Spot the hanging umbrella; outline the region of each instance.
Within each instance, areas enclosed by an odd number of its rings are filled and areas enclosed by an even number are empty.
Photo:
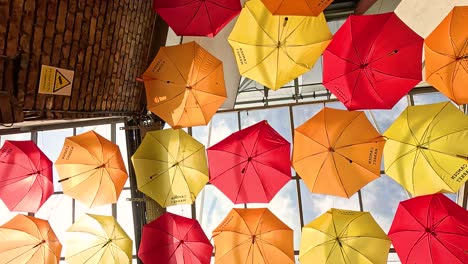
[[[37,147],[33,141],[12,141],[6,140],[0,151],[0,197],[3,201],[10,211],[16,211],[36,213],[39,209],[53,193],[52,167],[52,163],[42,151]]]
[[[79,135],[66,138],[60,155],[55,164],[57,170],[59,174],[64,193],[81,202],[88,207],[92,207],[117,202],[124,185],[128,177],[124,163],[118,146],[93,131],[89,131]]]
[[[323,14],[316,17],[292,16],[273,16],[260,0],[249,0],[245,5],[228,39],[236,58],[240,74],[257,82],[271,89],[276,90],[311,69],[322,53],[332,38]]]
[[[85,214],[78,219],[72,226],[67,229],[68,239],[66,243],[66,253],[65,260],[70,264],[117,263],[131,263],[132,259],[132,241],[122,228],[112,216],[106,216],[89,214]]]
[[[466,147],[468,143],[468,118],[451,103],[441,103],[407,107],[383,135],[388,138],[384,150],[385,173],[402,185],[407,191],[414,195],[429,194],[439,192],[456,192],[468,178],[468,151]]]
[[[364,109],[390,109],[422,79],[422,49],[423,39],[406,26],[393,12],[384,14],[361,16],[352,14],[334,36],[333,40],[325,51],[323,58],[323,83],[349,110]]]
[[[290,264],[294,263],[293,234],[293,230],[280,220],[266,208],[244,209],[234,208],[213,232],[213,236],[215,247],[215,263],[220,264],[253,263],[273,263]]]
[[[145,263],[158,263],[163,264],[167,263],[176,264],[194,263],[203,264],[209,264],[211,260],[211,256],[213,247],[198,222],[199,221],[168,213],[166,213],[150,223],[143,226],[142,239],[138,253],[138,257]]]
[[[318,16],[328,6],[334,1],[332,0],[262,0],[263,3],[273,15],[283,15],[306,16]]]
[[[166,129],[166,130],[153,131],[147,132],[141,144],[131,158],[135,170],[138,189],[156,201],[163,207],[181,204],[190,204],[194,202],[198,194],[208,181],[208,171],[204,146],[193,138],[183,130]]]
[[[277,132],[266,121],[262,121],[258,123],[234,133],[220,142],[207,149],[210,173],[210,182],[223,192],[230,199],[235,203],[268,203],[276,194],[291,178],[290,147],[290,143]]]
[[[294,138],[294,145],[292,163],[294,168],[311,192],[340,196],[348,198],[368,183],[380,176],[381,159],[385,140],[376,130],[368,120],[363,112],[354,112],[335,109],[325,107],[313,117],[295,129]]]
[[[468,104],[468,91],[465,89],[468,82],[468,32],[465,27],[468,20],[468,6],[461,6],[454,8],[442,22],[425,40],[425,50],[426,80],[437,89],[458,104]]]
[[[19,214],[6,223],[0,226],[0,263],[23,264],[58,264],[60,261],[60,257],[62,246],[58,240],[48,221],[29,216]]]
[[[157,55],[149,67],[143,74],[141,78],[144,82],[146,90],[147,104],[148,109],[157,115],[174,128],[206,125],[226,99],[226,92],[224,80],[223,66],[221,61],[214,57],[195,42],[191,42],[175,46],[167,47],[161,47]]]
[[[389,236],[402,263],[424,263],[429,264],[444,263],[457,264],[468,263],[468,212],[464,209],[453,202],[443,194],[439,194],[428,195],[417,197],[401,202],[398,207],[396,214],[389,232]]]
[[[158,13],[177,35],[182,36],[204,36],[213,37],[227,25],[234,17],[238,15],[241,9],[241,5],[240,0],[153,0],[153,8]]]
[[[332,208],[331,209],[303,227],[299,257],[300,263],[331,263],[335,264],[346,263],[359,263],[386,264],[391,242],[387,235],[375,221],[369,212],[351,211]]]

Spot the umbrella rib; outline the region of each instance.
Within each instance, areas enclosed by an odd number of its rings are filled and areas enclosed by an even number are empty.
[[[99,164],[102,162],[100,161],[89,151],[90,150],[86,148],[79,143],[74,141],[70,139],[67,139],[81,147],[84,150],[95,160],[97,164]]]
[[[395,75],[385,72],[379,70],[374,68],[370,68],[371,71],[377,72],[382,74],[385,75],[393,77],[402,79],[411,80],[420,81],[420,79],[416,79],[404,76],[399,76]]]
[[[336,172],[336,175],[344,192],[349,199],[350,195],[349,196],[348,192],[345,187],[339,172],[336,163],[337,165],[335,158],[333,154],[331,154],[331,156],[333,160],[334,167]]]
[[[248,263],[248,259],[251,251],[253,247],[253,245],[250,245],[249,248],[248,253],[247,251],[245,262],[243,263],[247,264]],[[252,264],[253,264],[253,252],[252,254]]]
[[[183,29],[182,32],[185,33],[186,29],[193,23],[195,18],[199,12],[201,8],[201,6],[204,4],[200,3],[202,1],[199,1],[197,2],[201,4],[199,4],[197,9],[196,12],[194,12],[191,18],[187,24]]]
[[[246,240],[236,245],[226,252],[225,254],[218,258],[217,262],[221,261],[219,260],[221,259],[227,255],[232,251],[233,251],[237,248],[241,246],[246,243],[250,243],[252,241],[249,239]]]
[[[275,46],[277,41],[268,34],[263,27],[262,28],[263,23],[259,23],[255,18],[255,16],[254,16],[252,11],[250,10],[249,5],[245,5],[244,7],[250,14],[253,19],[254,17],[254,19],[258,26],[265,35],[271,40]]]
[[[87,261],[93,256],[97,254],[95,253],[98,253],[103,247],[103,245],[106,243],[99,243],[101,244],[97,244],[86,248],[72,255],[66,257],[65,260],[72,258],[82,253],[95,247],[101,246],[101,247],[102,248],[97,251],[89,258],[85,261],[82,263],[86,263],[86,261]]]
[[[259,153],[254,156],[251,157],[258,157],[265,154],[278,149],[279,148],[291,146],[290,145],[289,141],[287,144],[283,144],[273,148],[271,148],[261,153]]]
[[[237,12],[239,11],[236,9],[230,8],[226,6],[219,5],[217,2],[209,0],[205,0],[205,1],[210,2],[210,3],[218,6],[225,9]]]
[[[217,176],[211,175],[210,174],[211,180],[213,180],[219,177],[225,173],[226,173],[236,167],[242,165],[240,164],[247,162],[245,161],[243,162],[242,162],[238,164],[236,164],[233,166],[220,173]]]
[[[206,7],[206,3],[204,0],[201,5],[203,5],[205,9],[207,14],[207,19],[208,17],[211,32],[213,32],[214,34],[215,30],[213,28],[213,24],[211,20],[210,13],[207,6]]]
[[[422,156],[423,156],[427,163],[436,174],[439,175],[439,174],[435,169],[432,163],[430,162],[429,162],[428,158],[424,152],[422,151],[421,150]],[[435,162],[440,168],[444,170],[445,173],[449,174],[450,173],[441,167],[443,166],[440,166],[437,162],[437,160],[435,160]],[[445,181],[441,178],[446,185],[448,187],[453,191],[451,187],[448,185],[446,181]],[[444,153],[440,152],[442,153],[440,154],[446,154]],[[451,154],[450,156],[452,156]]]
[[[336,138],[333,144],[334,145],[330,144],[332,148],[335,148],[337,143],[340,139],[341,137],[344,133],[347,128],[361,115],[359,113],[355,115],[353,119],[350,120],[348,124],[346,124],[346,126],[342,129],[341,130],[337,137]],[[327,138],[328,136],[328,131],[327,133]],[[361,113],[363,113],[362,111]]]
[[[170,153],[168,148],[156,137],[151,134],[148,134],[155,140],[156,140],[159,145],[163,147],[168,155],[169,156],[171,157],[174,162],[176,160],[172,154],[173,153]]]
[[[380,28],[381,30],[378,31],[378,33],[372,41],[371,46],[370,44],[370,49],[367,53],[364,59],[364,61],[368,61],[369,58],[374,51],[375,49],[375,45],[377,40],[381,35],[383,31],[382,28],[383,30],[388,23],[389,23],[391,16],[388,16],[387,20],[384,23]],[[354,41],[353,44],[354,46]]]
[[[261,241],[262,241],[262,242],[271,246],[277,249],[282,253],[289,258],[289,256],[282,250],[277,247],[273,244],[266,240],[259,238],[257,239]]]
[[[177,168],[181,169],[178,167],[180,166],[176,166],[176,169],[174,171],[174,176],[172,178],[171,182],[169,186],[169,191],[167,193],[166,198],[164,202],[166,204],[167,204],[167,200],[168,200],[172,190],[175,179],[177,175]],[[187,182],[184,175],[183,174],[182,170],[180,170],[183,176],[182,177],[186,183],[187,183]],[[190,192],[190,190],[187,185],[187,187],[189,190]]]
[[[420,142],[417,143],[420,144],[425,141],[426,137],[426,136],[429,132],[429,128],[431,128],[432,131],[432,128],[437,124],[434,124],[434,122],[439,115],[445,110],[448,105],[448,103],[446,103],[437,113],[430,118],[430,122],[429,123],[425,129]],[[407,123],[409,128],[411,129],[409,123],[409,111],[407,111]],[[430,141],[434,141],[434,139]],[[425,144],[429,144],[429,141],[428,143]]]
[[[405,263],[406,263],[410,262],[408,261],[411,254],[411,253],[418,243],[424,238],[425,234],[422,234],[417,240],[411,247],[409,251],[408,252],[407,257],[405,261]]]
[[[447,247],[437,236],[434,236],[437,241],[448,251],[452,253],[452,251],[448,248]],[[465,260],[459,258],[457,255],[453,254],[451,255],[454,255],[459,261],[460,259],[460,263],[463,263]],[[454,246],[460,249],[461,250],[463,250],[466,254],[466,250],[459,248],[458,245],[453,245],[452,243],[450,243]]]
[[[377,58],[372,61],[367,64],[369,64],[373,63],[389,56],[391,56],[397,54],[397,52],[395,52],[395,50],[392,51],[384,55],[379,58]],[[416,40],[414,42],[406,44],[406,45],[397,50],[396,48],[397,51],[407,48],[408,48],[408,47],[418,43],[420,41]]]
[[[369,262],[370,263],[374,263],[373,261],[369,259],[366,255],[363,254],[358,250],[350,245],[344,241],[343,240],[343,244],[346,244],[346,246],[358,253],[360,255],[366,258]]]
[[[361,214],[360,214],[353,219],[350,220],[344,227],[341,232],[338,236],[341,237],[339,236],[343,235],[344,232],[347,231],[348,228],[350,224],[356,220],[357,219],[365,215],[367,215],[363,213]]]
[[[5,264],[10,263],[13,261],[14,261],[18,258],[29,252],[31,250],[36,249],[36,252],[32,254],[32,255],[36,254],[37,250],[39,250],[40,246],[36,246],[38,247],[33,247],[29,249],[28,249],[17,256],[16,256],[12,259],[7,262],[5,262]],[[31,255],[31,258],[30,259],[33,257]]]

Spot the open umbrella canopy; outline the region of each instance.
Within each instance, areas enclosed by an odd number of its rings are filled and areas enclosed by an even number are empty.
[[[213,232],[213,236],[215,247],[215,263],[220,264],[228,264],[249,263],[262,264],[273,263],[290,264],[294,263],[293,234],[293,230],[280,220],[266,208],[254,208],[244,209],[234,208]]]
[[[147,132],[142,142],[132,157],[132,162],[135,170],[138,189],[156,201],[163,207],[181,204],[190,204],[194,202],[198,194],[208,181],[208,170],[204,145],[197,141],[183,130],[167,129]]]
[[[257,82],[271,89],[276,90],[311,69],[330,41],[332,36],[322,13],[316,17],[294,16],[273,16],[260,0],[252,0],[245,3],[244,7],[228,39],[236,58],[240,74]]]
[[[444,263],[458,264],[468,263],[468,212],[463,208],[458,205],[442,194],[438,194],[428,195],[417,197],[401,202],[398,207],[396,214],[389,232],[389,235],[402,264],[425,263],[429,264]]]
[[[379,177],[382,154],[385,140],[372,125],[368,120],[364,112],[339,110],[325,107],[313,117],[295,129],[294,138],[294,145],[292,163],[294,168],[311,192],[317,193],[328,194],[345,197],[350,197],[369,182]]]
[[[76,136],[66,137],[63,148],[59,157],[55,163],[56,168],[59,174],[64,193],[79,201],[85,205],[91,207],[112,203],[116,203],[128,177],[124,163],[118,146],[92,130]]]
[[[468,178],[468,151],[466,147],[468,143],[468,118],[450,102],[407,107],[383,135],[387,137],[387,142],[384,149],[384,161],[386,174],[402,185],[407,191],[414,195],[420,195],[441,192],[456,192]]]
[[[210,182],[223,192],[230,199],[235,203],[268,203],[276,194],[291,178],[290,147],[290,143],[277,132],[266,121],[262,121],[258,123],[234,133],[220,142],[207,149],[210,173]]]
[[[47,157],[36,145],[33,141],[14,141],[6,140],[0,151],[0,197],[3,201],[10,211],[30,212],[35,213],[53,193],[52,163]]]
[[[112,216],[106,216],[89,214],[85,214],[78,219],[71,227],[67,229],[68,239],[66,243],[66,253],[65,260],[71,264],[87,264],[110,263],[123,264],[131,263],[132,259],[132,241],[122,228]]]
[[[387,235],[375,221],[369,212],[365,212],[342,210],[333,208],[303,227],[299,257],[300,263],[329,263],[338,264],[342,263],[379,264],[387,263],[387,258],[391,242]]]
[[[169,213],[166,213],[150,223],[143,226],[142,237],[138,253],[138,257],[145,263],[176,264],[185,264],[189,263],[198,264],[210,264],[213,247],[196,219],[195,220]]]
[[[330,5],[334,0],[261,0],[264,4],[273,15],[283,15],[306,16],[316,16],[320,15],[326,7]]]
[[[422,51],[423,39],[406,26],[393,12],[383,14],[362,16],[358,15],[351,15],[333,37],[333,40],[324,52],[323,61],[323,83],[349,110],[364,109],[390,109],[422,79]]]
[[[147,106],[150,111],[157,115],[174,128],[198,126],[207,124],[226,99],[226,92],[222,62],[206,51],[201,46],[194,42],[190,42],[184,44],[167,47],[161,47],[153,61],[146,71],[143,74],[141,79],[144,81],[147,100]]]
[[[153,9],[161,16],[177,35],[182,36],[206,36],[213,37],[240,12],[241,8],[240,0],[153,0]]]
[[[454,8],[435,30],[425,39],[425,55],[426,77],[427,82],[431,84],[445,95],[458,104],[468,104],[468,92],[466,88],[468,81],[468,32],[466,29],[466,23],[468,20],[468,6],[453,7]]]
[[[6,223],[0,226],[0,263],[19,264],[59,264],[62,247],[48,221],[29,216],[19,214]]]

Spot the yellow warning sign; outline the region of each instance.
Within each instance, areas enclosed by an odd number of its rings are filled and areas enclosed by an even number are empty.
[[[63,69],[45,65],[42,65],[39,86],[39,93],[47,94],[62,95],[67,95],[67,96],[71,95],[72,83],[73,83],[74,71]]]

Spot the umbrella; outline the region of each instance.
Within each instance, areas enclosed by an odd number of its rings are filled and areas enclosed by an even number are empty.
[[[161,47],[157,55],[149,67],[142,75],[146,90],[147,104],[148,109],[157,115],[174,128],[195,126],[200,125],[206,125],[226,99],[226,93],[222,62],[210,54],[195,42],[188,43],[169,47]]]
[[[35,264],[59,264],[62,247],[48,221],[33,217],[19,214],[6,223],[0,226],[0,263]]]
[[[117,222],[113,216],[106,216],[89,214],[85,214],[78,219],[72,226],[67,229],[68,239],[66,245],[66,254],[65,259],[68,263],[73,264],[114,263],[131,263],[132,259],[132,246],[133,242]]]
[[[333,40],[324,52],[323,61],[323,83],[349,110],[364,109],[390,109],[422,79],[422,51],[423,39],[406,26],[393,12],[384,14],[361,16],[352,14],[334,36]]]
[[[213,232],[213,236],[215,247],[215,263],[220,264],[251,263],[273,263],[290,264],[294,263],[293,236],[293,230],[280,220],[266,208],[244,209],[234,208]]]
[[[33,141],[12,141],[6,140],[3,146],[0,150],[0,197],[3,201],[10,211],[35,212],[40,208],[53,193],[52,167],[52,163],[47,157],[36,145]]]
[[[429,264],[434,263],[446,263],[457,264],[468,263],[468,212],[463,208],[459,206],[444,195],[439,193],[438,194],[428,195],[417,197],[401,202],[398,207],[396,214],[389,232],[389,236],[402,263],[425,263]]]
[[[379,177],[381,160],[385,139],[376,131],[363,112],[338,110],[325,107],[313,117],[295,129],[294,138],[294,145],[292,163],[294,168],[311,192],[317,193],[328,194],[345,197],[350,197],[369,182]]]
[[[163,207],[181,204],[190,204],[194,202],[198,194],[208,181],[208,171],[204,146],[193,138],[183,130],[166,129],[166,130],[153,131],[147,132],[141,144],[131,158],[135,170],[138,189],[156,201]]]
[[[153,9],[161,16],[177,35],[182,36],[206,36],[213,37],[227,25],[234,17],[238,15],[241,9],[241,5],[240,0],[153,0]]]
[[[64,193],[81,202],[87,206],[92,207],[117,202],[124,185],[128,177],[124,163],[118,146],[93,131],[89,131],[79,135],[66,138],[60,155],[55,164],[57,170],[59,174]]]
[[[211,256],[213,248],[197,220],[195,220],[169,213],[166,213],[150,223],[143,226],[142,239],[138,253],[138,257],[145,263],[160,263],[183,264],[188,263],[209,264],[211,260]]]
[[[235,203],[268,203],[285,184],[291,180],[290,143],[277,132],[266,121],[262,121],[258,123],[234,133],[220,142],[207,149],[210,173],[210,182],[223,192]]]
[[[323,14],[316,17],[294,16],[273,16],[260,0],[249,0],[245,5],[228,39],[236,58],[240,74],[257,82],[271,89],[276,90],[311,69],[322,53],[332,38]]]
[[[387,142],[384,149],[384,161],[386,174],[402,185],[409,192],[414,195],[429,194],[439,192],[456,192],[468,178],[468,151],[466,147],[468,143],[468,118],[451,103],[441,103],[407,107],[383,135],[387,137]]]
[[[318,16],[328,6],[334,1],[332,0],[262,0],[263,3],[273,15],[284,15],[307,16]]]
[[[371,264],[387,263],[387,258],[389,251],[391,242],[387,235],[375,221],[369,212],[351,211],[332,208],[331,209],[303,227],[299,257],[300,263],[331,263],[335,264],[346,263],[373,263]]]
[[[437,89],[458,104],[468,104],[468,91],[465,89],[468,82],[468,32],[465,27],[468,20],[468,6],[455,7],[436,29],[426,38],[425,43],[426,80]]]

